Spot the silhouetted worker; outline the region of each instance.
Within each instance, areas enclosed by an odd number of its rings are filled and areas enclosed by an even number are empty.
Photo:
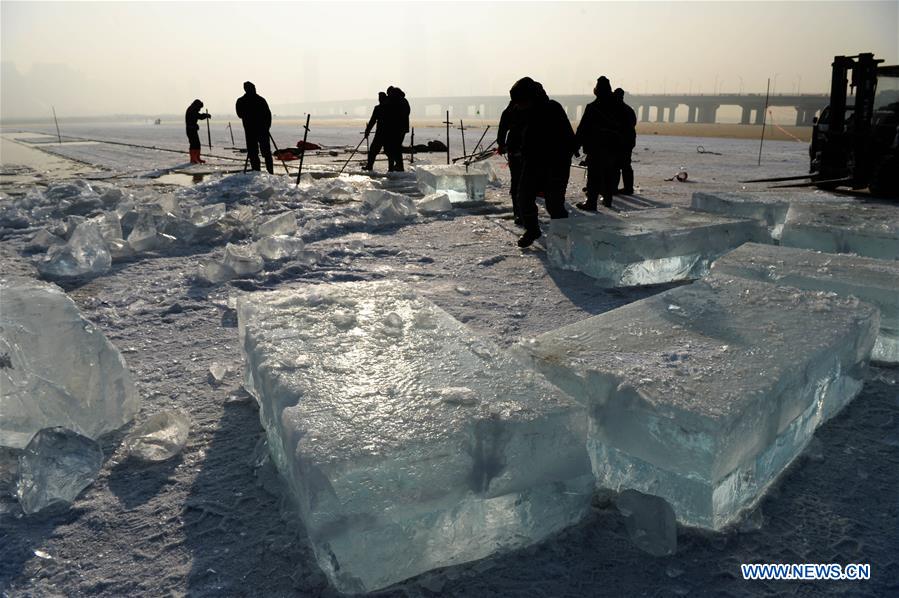
[[[621,188],[617,190],[617,194],[630,195],[634,194],[634,174],[631,163],[633,150],[636,143],[636,129],[637,119],[635,111],[624,102],[624,89],[616,88],[613,94],[619,108],[622,129],[621,134],[622,144],[618,164],[622,184]],[[618,176],[615,180],[616,188],[618,183]]]
[[[367,124],[364,135],[367,139],[372,129],[376,127],[374,137],[371,141],[368,153],[367,163],[363,170],[372,170],[376,158],[378,154],[384,146],[384,127],[385,111],[387,107],[387,94],[384,92],[379,92],[378,97],[378,104],[374,108],[370,119]]]
[[[517,81],[510,92],[511,96],[522,98],[517,103],[524,112],[524,126],[522,138],[523,165],[518,190],[518,203],[525,231],[518,241],[518,247],[527,247],[542,235],[539,224],[536,201],[537,192],[543,193],[547,211],[552,219],[567,218],[568,214],[564,204],[572,157],[576,150],[576,137],[566,113],[559,103],[549,99],[541,84],[527,77]]]
[[[203,102],[199,99],[195,99],[186,110],[185,116],[186,132],[189,142],[190,164],[202,163],[206,162],[200,158],[201,144],[198,133],[199,129],[198,121],[210,118],[208,113],[200,113],[200,109],[204,106]]]
[[[577,146],[582,147],[587,156],[587,201],[576,204],[578,208],[587,211],[596,211],[599,197],[602,196],[603,205],[611,207],[614,193],[617,189],[618,177],[618,163],[624,144],[621,139],[621,110],[613,96],[609,81],[606,77],[600,76],[593,91],[597,99],[587,105],[577,131]]]
[[[273,162],[270,143],[271,112],[265,99],[257,94],[254,84],[248,81],[243,84],[245,94],[236,100],[236,114],[242,121],[245,133],[248,155],[252,170],[260,171],[259,153],[261,149],[268,173],[273,174]]]
[[[521,145],[524,126],[524,112],[517,102],[520,98],[516,98],[510,89],[510,101],[507,107],[502,112],[498,127],[497,143],[499,153],[506,156],[510,172],[511,181],[510,186],[510,195],[512,200],[514,220],[515,224],[521,226],[523,222],[517,196],[522,167],[522,160]]]
[[[405,98],[405,93],[398,87],[390,86],[387,90],[387,99],[385,113],[385,117],[382,122],[385,126],[384,137],[384,148],[388,158],[388,171],[404,171],[402,151],[402,144],[410,125],[409,118],[411,110],[408,102]]]

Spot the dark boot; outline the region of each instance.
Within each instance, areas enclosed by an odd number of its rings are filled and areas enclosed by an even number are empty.
[[[595,199],[591,200],[589,199],[585,201],[577,203],[576,206],[580,210],[588,212],[597,212],[597,200]]]
[[[520,248],[524,248],[528,247],[533,244],[534,241],[542,236],[542,231],[538,228],[536,229],[530,229],[526,230],[524,234],[518,239],[517,244]]]

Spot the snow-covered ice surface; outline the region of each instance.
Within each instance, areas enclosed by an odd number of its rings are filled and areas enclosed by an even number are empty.
[[[895,202],[856,201],[851,203],[817,204],[793,204],[787,214],[781,238],[781,245],[804,248],[833,253],[850,253],[880,259],[899,260],[899,213]]]
[[[708,273],[710,265],[716,258],[748,241],[762,241],[766,234],[757,221],[727,217],[679,208],[661,208],[637,211],[616,216],[605,214],[590,216],[575,214],[570,218],[551,221],[547,236],[547,251],[550,261],[555,267],[583,272],[609,287],[622,287],[657,284],[700,277]]]
[[[102,277],[63,283],[83,314],[123,351],[143,401],[137,423],[164,409],[188,410],[193,426],[182,453],[164,462],[144,465],[128,459],[120,443],[127,430],[100,439],[106,460],[99,476],[66,514],[39,520],[22,516],[16,503],[0,497],[0,591],[12,595],[180,595],[337,596],[316,560],[279,476],[265,463],[258,409],[234,375],[210,385],[209,367],[216,362],[236,373],[243,366],[236,331],[235,297],[243,293],[336,281],[389,279],[406,282],[466,326],[504,346],[655,294],[666,287],[605,289],[585,275],[550,267],[542,250],[519,251],[513,244],[520,231],[511,223],[507,170],[500,159],[492,161],[505,187],[488,189],[483,206],[381,229],[345,225],[347,210],[360,207],[362,192],[349,192],[357,177],[319,181],[301,197],[277,196],[280,207],[251,197],[227,209],[249,208],[257,216],[294,210],[307,249],[321,256],[313,263],[288,260],[268,263],[260,274],[215,286],[197,286],[194,275],[201,260],[222,257],[223,245],[202,243],[117,261]],[[765,497],[748,525],[715,535],[680,529],[677,554],[652,558],[632,545],[624,519],[613,506],[597,504],[586,520],[537,545],[425,574],[378,593],[382,596],[467,596],[779,595],[788,590],[823,595],[890,595],[899,581],[899,520],[893,499],[899,482],[899,375],[893,368],[874,368],[858,398],[820,429],[806,452]],[[688,207],[693,191],[746,191],[737,180],[802,172],[807,166],[806,144],[766,142],[762,166],[757,168],[757,141],[640,136],[634,157],[638,195],[616,199],[615,208],[624,212],[673,205]],[[743,582],[738,565],[747,562],[872,562],[874,576],[867,582],[836,581],[789,585],[773,581]],[[182,121],[170,125],[61,124],[64,133],[186,148]],[[48,184],[56,172],[119,175],[91,157],[92,165],[72,163],[71,170],[50,169],[45,162],[11,170],[31,174],[0,175],[0,205]],[[0,231],[0,266],[5,274],[37,276],[31,260],[21,255],[39,225]],[[114,182],[127,192],[160,197],[182,188],[122,176]],[[359,128],[313,129],[310,141],[356,146]],[[272,127],[280,146],[302,137],[297,122]],[[582,200],[583,172],[573,169],[568,191],[569,202]],[[213,122],[213,145],[231,145],[223,123]],[[315,157],[315,168],[339,168],[347,158]],[[682,167],[690,173],[688,183],[664,182]],[[163,164],[150,157],[134,171],[147,172]],[[388,182],[364,177],[364,189]],[[697,144],[724,155],[697,154]],[[55,135],[54,125],[33,127]],[[416,127],[416,141],[431,139]],[[3,152],[4,173],[11,153]],[[0,479],[6,462],[0,453]]]
[[[376,590],[428,570],[477,559],[532,544],[580,520],[588,509],[593,483],[586,447],[586,414],[584,408],[430,302],[419,297],[405,284],[380,281],[342,283],[243,296],[238,301],[239,330],[246,363],[247,386],[257,398],[274,460],[289,482],[321,567],[339,590],[352,593]]]
[[[880,330],[872,352],[872,360],[895,364],[899,363],[899,261],[875,259],[843,254],[832,254],[794,248],[747,243],[717,260],[711,268],[714,273],[741,277],[809,290],[833,292],[847,297],[852,296],[876,306],[880,312]]]
[[[795,203],[800,204],[833,202],[851,204],[852,200],[840,195],[820,190],[810,191],[791,191],[779,189],[753,193],[743,192],[697,192],[692,195],[691,205],[693,209],[739,218],[749,218],[764,222],[773,241],[778,241],[781,236],[784,223],[790,206]]]
[[[815,429],[849,403],[861,389],[879,321],[877,309],[854,298],[800,291],[739,278],[710,277],[527,340],[514,348],[553,382],[589,407],[590,421],[588,446],[598,487],[616,490],[632,489],[664,498],[673,506],[679,522],[718,530],[735,521],[742,511],[755,505],[769,486],[810,441]]]

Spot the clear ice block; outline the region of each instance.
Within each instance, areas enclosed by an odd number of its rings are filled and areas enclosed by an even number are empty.
[[[144,461],[155,462],[164,461],[180,453],[187,441],[190,427],[190,419],[188,414],[181,410],[164,410],[151,416],[147,420],[133,428],[123,441],[123,447],[128,455]]]
[[[899,363],[899,261],[875,259],[843,254],[831,254],[780,246],[746,244],[719,259],[713,264],[712,272],[732,276],[737,276],[806,290],[835,292],[843,296],[853,296],[880,308],[880,330],[872,352],[872,360],[887,363]]]
[[[655,284],[704,276],[716,258],[745,242],[763,239],[767,233],[758,221],[737,219],[679,208],[662,208],[636,211],[614,217],[606,213],[596,216],[583,216],[551,220],[547,238],[547,251],[550,262],[555,267],[582,272],[610,287],[622,287]]]
[[[238,301],[239,328],[246,369],[245,385],[257,398],[272,455],[299,506],[319,563],[335,586],[343,592],[373,591],[423,572],[533,543],[579,520],[586,511],[592,491],[592,477],[585,447],[586,416],[583,408],[491,344],[476,337],[452,317],[405,286],[394,282],[355,282],[241,296]]]
[[[712,276],[527,340],[514,348],[550,380],[589,407],[588,447],[598,486],[618,491],[630,489],[664,498],[673,507],[680,522],[716,530],[738,519],[742,511],[751,508],[810,440],[815,429],[853,399],[862,386],[868,357],[877,334],[879,315],[876,307],[829,293],[816,293],[743,279]]]
[[[438,214],[452,211],[453,207],[448,194],[444,192],[433,193],[426,196],[416,202],[416,207],[421,214],[428,215]]]
[[[422,165],[415,168],[419,189],[425,195],[440,192],[446,193],[452,203],[475,202],[484,201],[489,176],[487,172],[480,168],[452,164],[454,165]]]
[[[846,203],[826,204],[793,204],[787,215],[781,239],[781,245],[811,249],[832,253],[853,253],[863,256],[881,259],[899,260],[899,211],[895,205],[855,201]]]
[[[125,362],[118,350],[89,322],[82,317],[74,303],[57,286],[26,279],[0,279],[0,353],[6,364],[0,368],[0,446],[23,448],[39,429],[63,425],[92,439],[116,429],[131,420],[139,409],[139,399]]]
[[[32,438],[19,457],[18,468],[17,496],[21,507],[26,514],[33,514],[48,508],[69,505],[80,493],[96,479],[102,466],[103,460],[102,450],[96,441],[68,429],[60,427],[42,429]]]
[[[828,202],[847,203],[847,199],[821,191],[772,191],[770,192],[742,192],[738,193],[728,192],[696,192],[692,194],[691,209],[733,217],[758,220],[764,222],[768,229],[772,242],[780,239],[784,223],[790,206],[794,204],[823,203]]]
[[[363,192],[363,204],[362,209],[367,212],[367,221],[375,226],[398,224],[412,220],[417,217],[417,210],[412,199],[408,195],[381,190],[370,189]]]
[[[305,245],[301,238],[287,235],[279,235],[265,237],[260,239],[254,243],[256,252],[265,260],[277,260],[296,257],[301,255],[304,251]]]
[[[51,278],[61,278],[101,274],[109,270],[112,262],[112,258],[105,241],[97,224],[93,222],[81,222],[76,228],[71,237],[65,245],[56,245],[50,248],[43,261],[38,264],[38,269],[43,276]]]
[[[263,258],[256,251],[255,245],[236,245],[229,243],[225,249],[222,264],[232,270],[238,276],[246,276],[254,274],[262,270],[264,266]]]
[[[294,212],[288,211],[262,222],[256,226],[255,234],[257,238],[269,236],[284,235],[291,235],[297,232],[297,224]]]

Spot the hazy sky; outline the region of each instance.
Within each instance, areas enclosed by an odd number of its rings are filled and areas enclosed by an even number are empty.
[[[273,106],[319,100],[371,97],[391,83],[402,87],[413,102],[416,96],[488,94],[504,95],[515,79],[527,74],[541,81],[550,94],[589,93],[597,75],[605,74],[630,92],[704,92],[764,91],[767,77],[775,77],[776,92],[823,91],[829,86],[829,66],[833,55],[868,51],[899,64],[899,0],[867,2],[576,2],[572,3],[464,2],[441,3],[247,2],[18,2],[2,0],[0,6],[2,77],[0,81],[0,114],[4,119],[48,115],[51,103],[63,116],[181,113],[195,96],[203,99],[212,114],[231,113],[243,81],[250,79]]]

